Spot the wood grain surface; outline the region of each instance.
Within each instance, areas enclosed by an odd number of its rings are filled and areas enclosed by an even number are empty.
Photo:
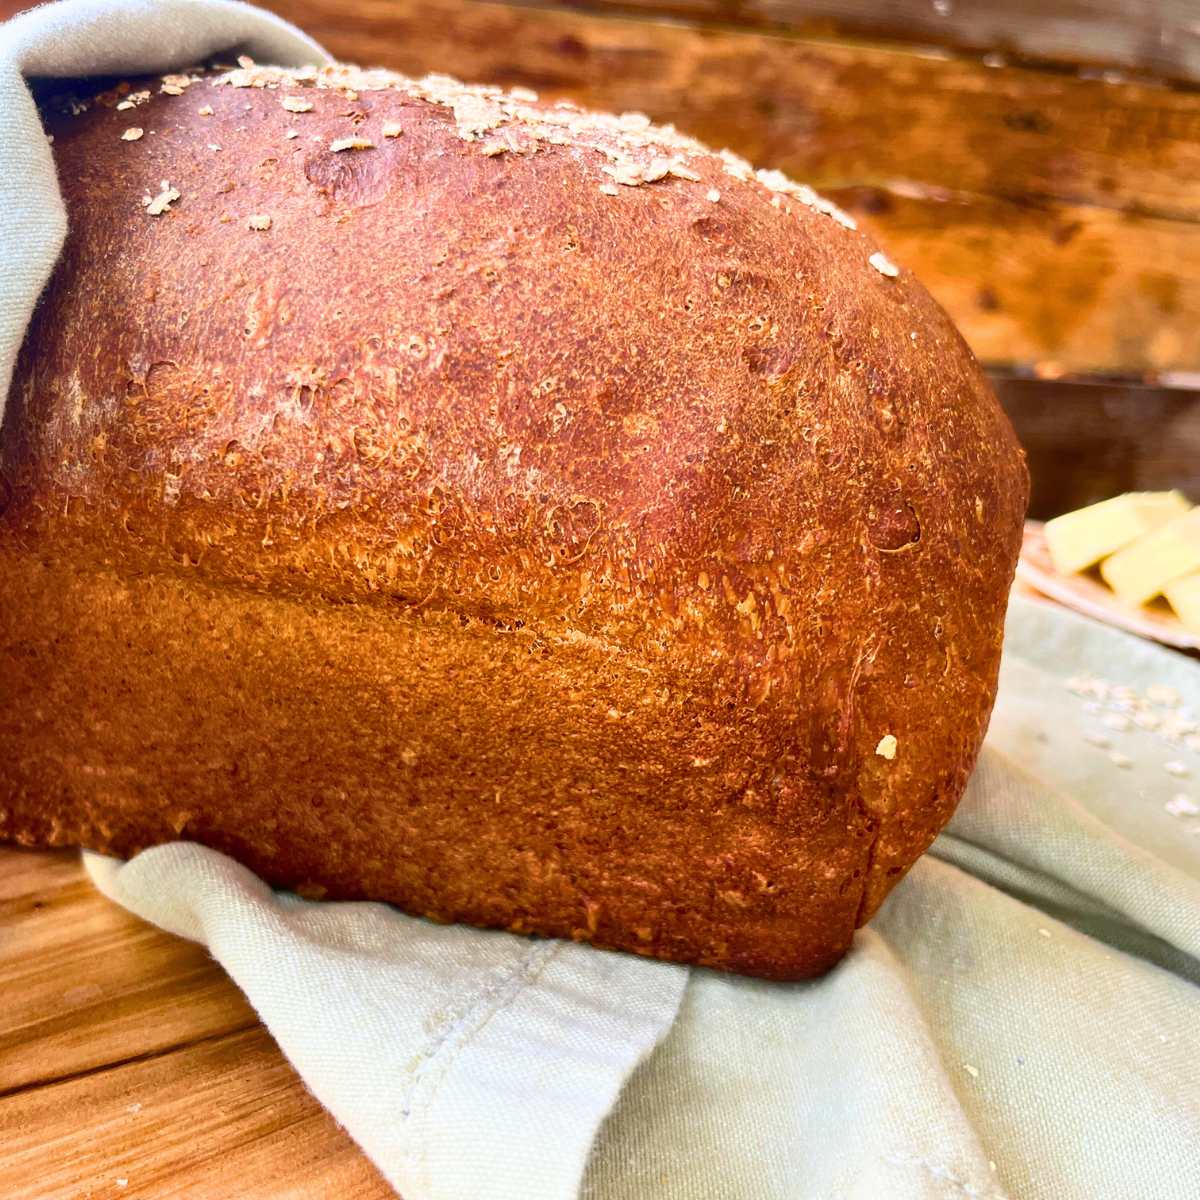
[[[1200,23],[1192,0],[884,0],[683,0],[513,0],[534,7],[590,10],[616,16],[646,17],[829,39],[844,38],[952,48],[958,52],[1030,65],[1128,71],[1145,77],[1200,81]],[[31,6],[30,0],[0,0],[0,19]]]
[[[374,1200],[395,1194],[303,1086],[242,996],[204,949],[148,926],[104,899],[85,878],[76,853],[41,853],[0,846],[0,1195],[6,1200],[79,1200],[90,1197],[194,1197],[206,1200],[278,1200],[319,1197]]]
[[[570,0],[573,7],[607,12],[661,16],[788,32],[817,37],[849,37],[948,46],[965,53],[994,53],[1015,61],[1040,64],[1119,68],[1154,76],[1190,80],[1200,79],[1200,27],[1194,0],[590,0],[588,0]],[[554,8],[549,0],[521,0]]]

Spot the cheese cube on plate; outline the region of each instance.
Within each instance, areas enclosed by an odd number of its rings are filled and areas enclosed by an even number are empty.
[[[1169,521],[1187,512],[1191,506],[1179,491],[1149,493],[1127,493],[1047,521],[1044,532],[1055,569],[1064,574],[1083,571]]]
[[[1200,572],[1194,572],[1166,585],[1163,590],[1164,596],[1184,626],[1192,632],[1200,633]]]
[[[1189,574],[1200,570],[1200,507],[1165,524],[1103,561],[1099,570],[1105,581],[1121,599],[1133,604],[1144,604],[1162,592],[1164,587]]]

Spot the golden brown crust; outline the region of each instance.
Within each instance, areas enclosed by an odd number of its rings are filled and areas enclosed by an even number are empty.
[[[221,80],[140,84],[51,124],[72,233],[17,372],[2,438],[0,665],[18,695],[0,719],[0,754],[15,766],[0,805],[0,835],[122,852],[181,835],[233,851],[275,883],[385,899],[436,917],[513,927],[763,975],[797,977],[826,968],[951,814],[973,763],[993,699],[1005,605],[1028,487],[1016,441],[967,348],[926,293],[813,193],[629,116],[601,117],[440,80],[244,68]]]

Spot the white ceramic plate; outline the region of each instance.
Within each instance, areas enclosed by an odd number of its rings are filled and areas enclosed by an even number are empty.
[[[1018,581],[1047,597],[1092,618],[1105,622],[1135,634],[1179,649],[1200,650],[1200,636],[1187,630],[1166,606],[1137,607],[1126,604],[1092,574],[1060,574],[1053,566],[1041,522],[1026,521],[1022,549],[1016,572]]]

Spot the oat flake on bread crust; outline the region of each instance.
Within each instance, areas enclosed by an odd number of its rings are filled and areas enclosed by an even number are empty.
[[[594,150],[609,161],[599,169],[623,186],[637,186],[670,178],[700,183],[702,177],[687,165],[691,159],[715,157],[713,150],[669,125],[656,125],[642,113],[611,114],[585,110],[566,100],[544,105],[530,89],[465,84],[448,76],[434,74],[415,80],[384,68],[368,69],[332,63],[320,68],[239,67],[211,78],[212,85],[245,88],[294,89],[302,87],[343,93],[389,90],[448,108],[454,115],[458,137],[467,142],[478,142],[486,135],[504,130],[512,141],[503,147],[514,152],[533,152],[541,145],[571,145]],[[749,163],[726,149],[716,153],[725,174],[744,181],[755,179],[768,191],[793,200],[826,215],[850,231],[858,228],[852,216],[805,184],[796,183],[778,170],[755,170]],[[284,107],[293,112],[310,111],[312,104],[289,95],[283,99]],[[497,142],[491,141],[482,153],[495,155]]]

